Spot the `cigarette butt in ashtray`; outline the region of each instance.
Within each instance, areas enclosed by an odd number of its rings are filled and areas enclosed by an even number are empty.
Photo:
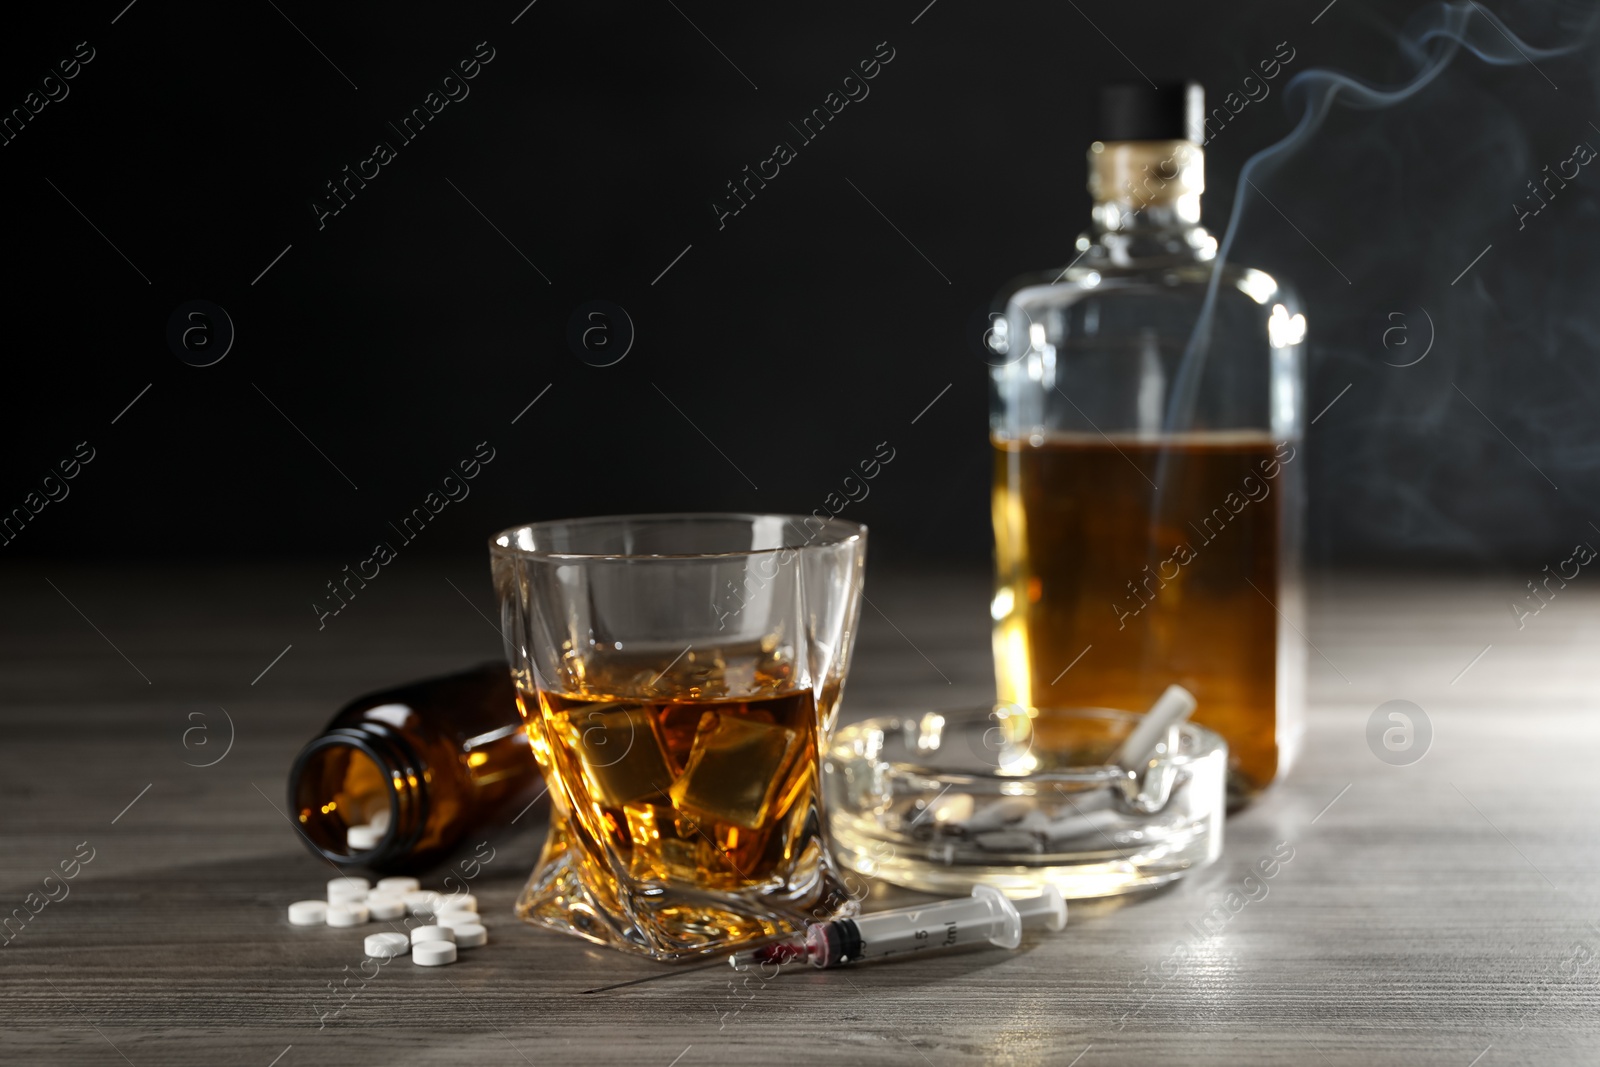
[[[1142,772],[1155,755],[1156,747],[1167,739],[1170,730],[1187,719],[1197,707],[1196,698],[1186,689],[1177,685],[1170,685],[1145,714],[1118,750],[1113,762],[1124,770],[1134,773]]]

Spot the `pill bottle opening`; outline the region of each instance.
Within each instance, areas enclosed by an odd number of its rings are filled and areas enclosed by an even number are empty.
[[[390,775],[373,755],[354,744],[335,742],[317,746],[303,754],[294,774],[292,800],[296,821],[312,844],[332,858],[370,857],[394,837],[395,796]]]

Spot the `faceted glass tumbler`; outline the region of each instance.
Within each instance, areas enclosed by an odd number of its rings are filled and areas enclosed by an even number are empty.
[[[831,736],[857,626],[865,555],[866,528],[837,520],[777,515],[686,514],[613,517],[532,524],[503,531],[491,539],[491,557],[507,653],[528,735],[551,792],[551,825],[541,858],[516,907],[524,920],[663,961],[690,958],[780,936],[855,908],[837,875],[822,805],[819,759]]]

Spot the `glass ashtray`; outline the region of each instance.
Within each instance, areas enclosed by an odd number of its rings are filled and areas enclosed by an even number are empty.
[[[925,892],[962,895],[981,883],[1019,897],[1036,894],[1049,882],[1068,898],[1104,897],[1163,884],[1217,859],[1223,844],[1227,744],[1214,732],[1187,721],[1174,726],[1135,772],[1113,762],[1118,748],[1143,716],[1109,709],[1033,709],[1004,705],[901,717],[878,717],[839,729],[825,755],[824,776],[833,847],[841,862],[861,874]]]

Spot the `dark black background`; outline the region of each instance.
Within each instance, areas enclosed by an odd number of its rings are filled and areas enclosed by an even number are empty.
[[[475,552],[489,531],[520,521],[590,513],[709,509],[810,511],[885,440],[897,457],[846,516],[871,524],[875,559],[981,562],[989,553],[985,367],[970,345],[970,325],[1009,276],[1064,262],[1087,218],[1083,160],[1090,89],[1106,80],[1195,76],[1219,99],[1287,41],[1296,58],[1208,147],[1207,223],[1221,230],[1242,161],[1289,130],[1283,90],[1292,74],[1319,65],[1394,84],[1413,71],[1394,41],[1414,3],[973,4],[964,0],[758,6],[694,1],[425,5],[113,1],[36,10],[0,38],[0,108],[19,106],[36,81],[86,39],[97,56],[0,156],[6,211],[6,389],[0,508],[18,507],[50,467],[87,439],[97,457],[3,552],[15,557],[362,556],[483,440],[497,457],[417,543],[422,551]],[[1596,432],[1597,173],[1586,171],[1519,233],[1512,206],[1527,181],[1585,140],[1600,146],[1590,46],[1528,66],[1490,67],[1464,53],[1428,90],[1386,113],[1337,109],[1302,154],[1246,202],[1236,258],[1293,279],[1311,319],[1308,417],[1351,388],[1308,432],[1313,563],[1455,567],[1551,563],[1592,530],[1600,441]],[[226,307],[238,331],[232,352],[214,367],[188,367],[165,344],[168,316],[193,298]],[[597,297],[626,307],[638,336],[624,361],[603,369],[582,363],[565,340],[573,309]],[[483,40],[496,57],[411,145],[388,130]],[[883,42],[895,57],[812,145],[789,129]],[[1531,43],[1578,45],[1581,5],[1487,3]],[[320,231],[310,203],[384,139],[399,156]],[[783,140],[800,156],[720,230],[710,203]],[[1438,330],[1428,358],[1402,369],[1426,341],[1423,308]],[[1385,349],[1382,332],[1399,320],[1412,347]]]

